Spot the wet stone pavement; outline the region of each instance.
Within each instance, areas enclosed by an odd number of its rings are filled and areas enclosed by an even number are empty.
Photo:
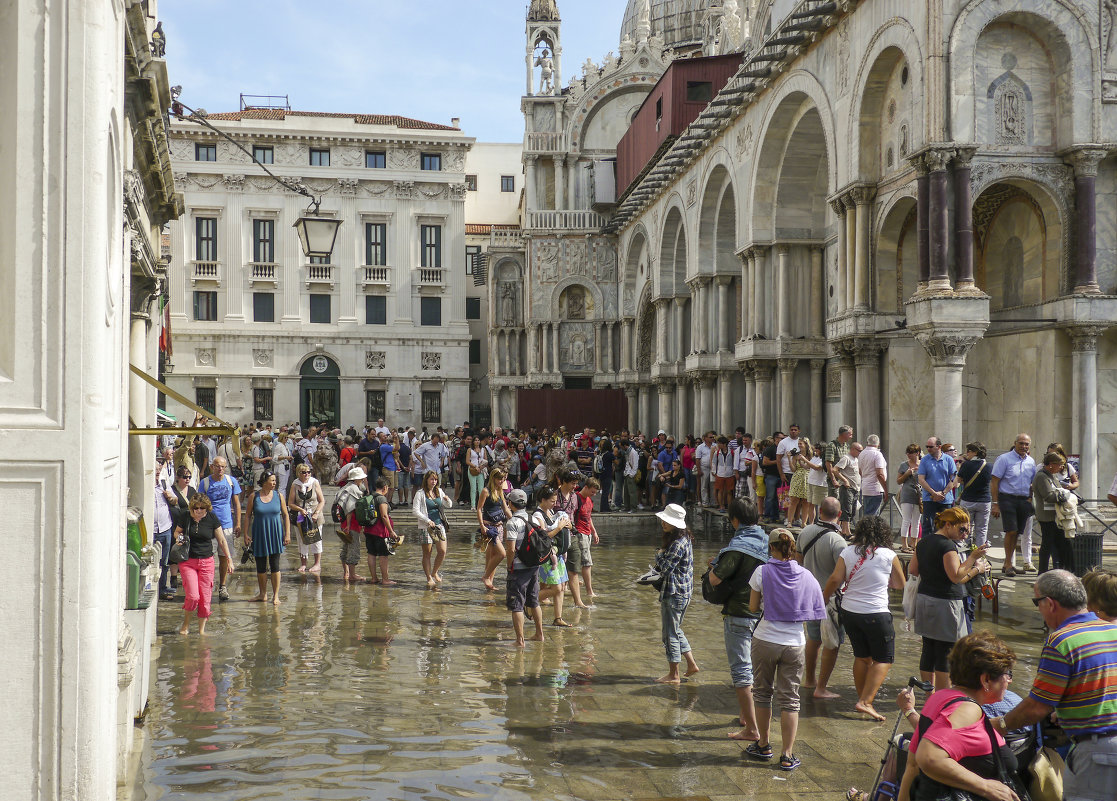
[[[796,751],[803,765],[791,774],[744,756],[743,744],[726,739],[737,714],[726,662],[719,609],[703,602],[698,588],[683,623],[702,672],[676,688],[653,683],[666,670],[655,593],[633,583],[650,561],[659,534],[650,514],[636,532],[630,517],[610,535],[611,515],[597,518],[604,543],[594,554],[595,609],[564,611],[573,629],[545,628],[546,641],[516,650],[502,592],[487,595],[480,586],[483,556],[469,545],[464,518],[452,534],[442,590],[426,591],[412,527],[400,522],[408,538],[391,563],[397,587],[341,584],[336,539],[328,534],[322,579],[285,572],[279,608],[247,602],[255,592],[255,575],[245,570],[230,581],[231,601],[215,605],[206,635],[179,636],[180,604],[161,603],[158,627],[161,643],[146,722],[142,763],[130,790],[132,799],[330,799],[334,801],[460,799],[751,799],[840,798],[846,787],[871,785],[895,719],[894,694],[917,669],[919,639],[907,630],[897,607],[897,662],[876,704],[888,723],[874,723],[855,713],[848,646],[842,650],[832,687],[842,699],[820,703],[804,697]],[[988,606],[976,624],[1009,639],[1020,657],[1013,688],[1024,695],[1034,675],[1042,624],[1029,603],[1030,583],[1005,581],[999,625],[992,625]],[[699,534],[694,545],[697,575],[722,542]],[[288,551],[286,566],[298,566],[297,551]],[[772,739],[779,742],[777,714]]]

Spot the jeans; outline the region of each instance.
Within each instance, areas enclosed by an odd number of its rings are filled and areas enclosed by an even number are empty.
[[[603,475],[600,477],[601,491],[601,511],[606,512],[610,511],[610,500],[612,496],[613,480],[612,475],[607,476]]]
[[[948,508],[948,504],[932,501],[923,500],[923,513],[921,522],[922,526],[922,536],[928,536],[937,530],[934,524],[935,519],[940,512]]]
[[[660,600],[661,608],[662,639],[665,649],[668,663],[676,664],[681,661],[682,655],[691,651],[691,647],[681,627],[682,619],[689,604],[689,597],[674,595],[663,595]]]
[[[978,546],[984,545],[988,538],[988,530],[991,506],[991,502],[975,502],[961,501],[959,505],[970,517],[972,535],[974,544]]]
[[[879,495],[862,495],[862,503],[861,516],[866,517],[877,516],[881,510],[885,496],[883,494]]]
[[[159,594],[170,593],[169,559],[171,546],[173,541],[173,533],[171,529],[163,532],[156,531],[154,537],[154,541],[160,543],[161,547],[159,589]]]
[[[751,687],[753,682],[751,651],[753,635],[759,619],[749,617],[736,617],[725,615],[723,619],[724,640],[733,687]]]
[[[777,491],[780,481],[779,476],[775,476],[764,474],[765,492],[764,516],[771,520],[777,520],[780,515]]]

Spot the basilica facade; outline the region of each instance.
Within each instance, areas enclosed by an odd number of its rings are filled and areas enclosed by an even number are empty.
[[[817,440],[848,422],[860,436],[878,432],[891,461],[931,434],[961,444],[979,438],[996,454],[1026,429],[1040,446],[1058,440],[1081,459],[1084,495],[1093,498],[1117,468],[1117,331],[1117,160],[1113,159],[1117,100],[1117,14],[1105,2],[969,0],[837,0],[629,0],[617,50],[563,83],[561,18],[554,0],[535,0],[527,13],[523,229],[490,247],[490,293],[507,304],[490,332],[494,423],[517,424],[527,391],[562,388],[625,393],[629,428],[683,433],[740,426],[761,435],[797,422]]]

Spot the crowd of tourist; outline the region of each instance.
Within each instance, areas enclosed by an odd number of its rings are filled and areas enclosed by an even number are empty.
[[[236,445],[226,438],[181,438],[161,450],[156,482],[156,540],[189,543],[189,558],[163,568],[160,597],[174,598],[173,572],[180,574],[185,596],[183,634],[195,614],[204,632],[218,560],[216,597],[227,600],[226,577],[234,571],[235,539],[243,533],[242,564],[254,559],[259,591],[252,601],[279,603],[280,555],[295,538],[302,572],[319,573],[328,504],[322,485],[340,486],[334,508],[344,581],[390,585],[389,561],[404,538],[391,519],[396,505],[411,505],[428,590],[440,586],[454,504],[476,513],[476,545],[486,556],[480,583],[495,592],[501,567],[516,646],[544,638],[543,604],[553,606],[552,625],[562,627],[565,597],[581,608],[594,599],[591,548],[599,543],[594,512],[654,510],[663,535],[650,573],[659,593],[661,635],[668,667],[659,682],[677,684],[700,671],[682,624],[696,585],[689,517],[699,507],[724,512],[733,534],[700,581],[706,599],[721,606],[726,654],[736,698],[738,727],[728,737],[749,742],[744,753],[758,760],[777,760],[770,733],[773,709],[780,708],[780,769],[793,771],[801,763],[794,750],[801,692],[830,700],[838,652],[847,639],[853,653],[854,710],[875,721],[885,720],[874,704],[896,656],[890,593],[905,590],[905,607],[921,640],[920,673],[935,689],[919,718],[900,798],[939,798],[946,786],[1006,801],[1017,798],[1014,787],[979,761],[947,766],[967,747],[982,756],[981,738],[961,734],[985,724],[981,704],[1003,704],[1015,655],[989,632],[972,633],[971,599],[990,572],[988,519],[1001,517],[1006,535],[1002,577],[1039,572],[1033,600],[1050,632],[1031,694],[994,721],[1004,732],[1055,713],[1076,747],[1063,779],[1085,799],[1117,777],[1117,573],[1097,570],[1078,580],[1067,536],[1082,526],[1075,509],[1078,477],[1060,444],[1052,443],[1037,467],[1026,433],[990,465],[985,444],[974,440],[959,449],[934,437],[905,448],[906,460],[891,474],[876,435],[857,443],[848,425],[827,442],[812,442],[796,424],[759,441],[745,430],[676,438],[665,432],[518,431],[389,429],[382,420],[360,432],[247,426]],[[891,496],[890,474],[902,525],[896,533],[882,516]],[[1032,520],[1040,525],[1039,568],[1032,563]],[[902,692],[898,704],[914,714],[914,698]],[[358,573],[363,549],[369,576]],[[1117,478],[1109,498],[1117,503]]]

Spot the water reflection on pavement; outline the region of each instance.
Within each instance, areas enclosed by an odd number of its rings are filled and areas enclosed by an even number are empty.
[[[677,688],[652,683],[665,668],[655,594],[633,583],[649,562],[658,536],[650,517],[646,534],[610,536],[606,520],[599,525],[604,545],[595,551],[594,586],[601,596],[592,610],[563,610],[573,629],[546,627],[547,642],[516,650],[502,592],[485,595],[479,582],[484,560],[464,539],[452,542],[442,591],[425,590],[418,547],[409,541],[392,561],[396,588],[340,584],[335,544],[327,543],[324,579],[285,572],[279,608],[246,602],[255,591],[255,575],[240,573],[230,585],[233,601],[215,606],[206,636],[178,636],[179,604],[161,604],[158,628],[162,643],[145,730],[144,760],[132,791],[135,799],[491,799],[745,798],[835,797],[849,786],[870,784],[894,721],[894,692],[916,668],[919,641],[898,618],[897,662],[877,704],[889,722],[875,725],[855,713],[848,648],[843,650],[832,686],[843,698],[829,703],[804,698],[797,750],[804,764],[791,775],[745,758],[742,745],[726,739],[737,712],[726,665],[719,609],[703,602],[697,589],[683,624],[703,672]],[[1021,658],[1013,685],[1023,695],[1031,682],[1040,638],[1038,618],[1007,594],[997,632],[1011,641]],[[694,550],[697,575],[722,543],[698,537]]]

